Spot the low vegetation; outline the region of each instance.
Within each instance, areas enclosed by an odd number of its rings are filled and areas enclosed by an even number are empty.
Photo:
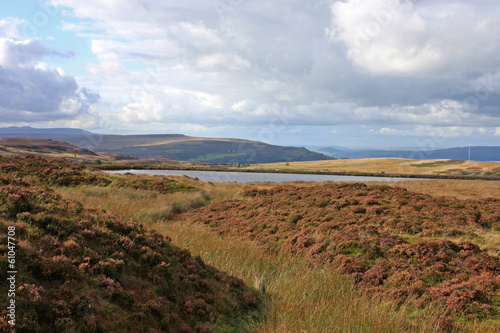
[[[18,271],[16,285],[16,332],[137,332],[144,331],[197,332],[224,331],[229,327],[237,331],[245,328],[258,308],[260,302],[257,293],[245,286],[244,282],[208,265],[199,257],[194,257],[187,251],[174,246],[169,238],[137,222],[126,221],[102,211],[84,208],[81,203],[62,198],[49,187],[36,185],[54,179],[41,177],[37,170],[44,169],[49,176],[56,161],[47,162],[41,159],[27,158],[2,162],[0,177],[0,228],[1,232],[0,271],[8,271],[7,248],[7,227],[16,227],[16,259]],[[74,179],[68,184],[81,183],[80,165],[67,166],[63,160],[58,162]],[[5,306],[0,312],[0,331],[9,332]],[[1,304],[6,304],[8,285],[2,284],[0,290]],[[161,191],[165,187],[158,187],[153,191]],[[101,187],[108,183],[97,182]],[[94,184],[93,180],[83,184]]]
[[[313,264],[324,263],[340,268],[345,273],[350,275],[355,285],[373,296],[387,298],[410,305],[417,311],[432,308],[440,310],[442,327],[467,329],[470,322],[500,328],[499,316],[500,306],[500,249],[500,201],[495,199],[465,201],[449,198],[437,198],[386,186],[369,186],[361,184],[327,184],[300,188],[292,186],[248,190],[245,194],[248,199],[219,202],[184,214],[179,218],[210,227],[214,231],[227,237],[249,239],[272,251],[303,255]]]
[[[169,235],[175,243],[202,257],[204,261],[235,276],[242,278],[247,284],[259,290],[264,303],[264,308],[252,331],[263,332],[343,332],[347,330],[362,331],[397,332],[434,332],[439,326],[433,315],[428,315],[424,321],[413,318],[390,302],[377,300],[357,292],[349,279],[335,269],[324,265],[313,265],[301,256],[284,253],[272,253],[258,244],[248,240],[240,239],[236,242],[216,234],[203,225],[194,225],[175,218],[180,215],[176,207],[182,207],[187,210],[214,202],[243,197],[242,185],[230,183],[206,183],[183,177],[176,177],[178,181],[182,180],[198,187],[199,191],[163,194],[156,192],[115,187],[111,186],[104,188],[84,187],[77,191],[72,189],[59,189],[62,196],[74,198],[86,206],[91,206],[118,214],[127,220],[140,220],[163,234]],[[259,185],[273,187],[272,183]]]

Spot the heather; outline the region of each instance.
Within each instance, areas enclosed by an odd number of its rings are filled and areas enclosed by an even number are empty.
[[[499,251],[495,236],[500,232],[500,201],[496,199],[462,200],[442,197],[438,198],[386,186],[369,186],[362,184],[326,184],[310,187],[281,186],[268,189],[252,189],[245,192],[246,199],[219,202],[185,214],[180,218],[205,225],[221,235],[246,238],[271,251],[304,255],[313,264],[322,263],[339,268],[350,277],[356,287],[376,297],[391,299],[402,304],[409,304],[420,311],[436,309],[440,312],[442,324],[451,328],[465,328],[468,322],[485,322],[498,328],[498,319],[500,307],[500,262],[498,258]]]
[[[45,186],[49,185],[58,186],[97,185],[104,186],[109,185],[110,181],[106,175],[93,172],[83,164],[79,163],[75,163],[62,159],[57,159],[47,160],[41,157],[33,155],[23,157],[0,157],[0,173],[6,174],[31,180],[41,186]]]
[[[0,179],[0,215],[1,245],[0,270],[7,272],[7,226],[16,226],[18,275],[16,295],[17,319],[16,332],[151,332],[158,331],[181,332],[207,332],[245,326],[258,308],[260,302],[255,292],[247,287],[242,280],[228,275],[207,264],[200,258],[172,244],[171,239],[137,222],[123,220],[104,211],[86,208],[76,201],[64,199],[50,188],[36,185],[44,180],[53,184],[106,184],[107,176],[91,173],[79,165],[66,165],[34,158],[2,160]],[[10,332],[4,307],[0,313],[0,331]],[[2,284],[0,291],[1,303],[6,304],[6,285]],[[59,172],[64,173],[66,182],[50,175]]]

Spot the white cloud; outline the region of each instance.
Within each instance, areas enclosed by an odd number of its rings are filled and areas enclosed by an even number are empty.
[[[349,58],[357,66],[374,74],[405,75],[427,75],[466,70],[472,67],[488,68],[493,65],[498,67],[499,61],[493,56],[500,51],[500,47],[495,39],[500,30],[500,22],[495,18],[499,9],[494,7],[492,12],[481,12],[481,3],[466,3],[459,1],[448,2],[445,6],[444,1],[414,3],[408,0],[349,0],[345,2],[335,2],[332,6],[332,27],[328,30],[330,39],[344,44]]]
[[[117,62],[109,61],[103,61],[98,64],[94,64],[92,63],[87,65],[87,70],[89,74],[96,77],[103,76],[114,77],[125,73],[125,70],[121,64]]]
[[[9,17],[7,18],[0,19],[0,38],[7,38],[9,39],[20,38],[23,36],[22,35],[17,27],[24,23],[24,21],[20,19],[16,18]]]
[[[494,134],[496,136],[500,136],[500,127],[497,127]]]

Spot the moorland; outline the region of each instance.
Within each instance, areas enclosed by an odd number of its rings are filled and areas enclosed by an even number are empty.
[[[500,328],[500,183],[496,181],[464,180],[424,180],[391,184],[333,183],[253,184],[209,183],[186,177],[111,175],[69,160],[11,156],[0,158],[2,251],[1,264],[4,272],[7,264],[5,235],[8,226],[16,226],[18,242],[18,329],[32,332],[99,331],[243,332],[335,332],[358,331],[387,332],[497,332]],[[2,330],[8,329],[2,309]],[[3,304],[7,293],[2,288],[0,296]]]

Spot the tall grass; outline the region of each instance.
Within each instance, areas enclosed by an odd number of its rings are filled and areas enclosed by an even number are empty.
[[[153,226],[161,232],[169,235],[177,245],[188,249],[194,254],[199,255],[208,263],[233,275],[242,278],[246,283],[260,291],[265,301],[263,316],[253,329],[254,332],[423,332],[434,332],[438,330],[438,324],[433,320],[412,324],[408,318],[408,312],[400,309],[396,309],[395,305],[372,299],[355,291],[351,282],[332,268],[324,265],[313,266],[301,258],[281,253],[269,253],[246,240],[230,241],[208,230],[203,226],[186,224],[181,221],[174,222],[158,222]]]

